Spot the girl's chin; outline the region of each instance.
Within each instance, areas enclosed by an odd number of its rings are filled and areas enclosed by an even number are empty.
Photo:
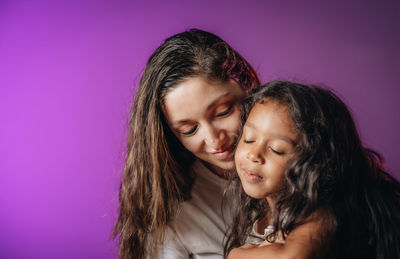
[[[255,190],[254,188],[249,187],[242,184],[244,191],[248,196],[254,199],[264,199],[266,198],[266,194],[263,192],[259,190]]]

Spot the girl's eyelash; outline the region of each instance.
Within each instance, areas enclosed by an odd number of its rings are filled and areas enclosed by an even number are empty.
[[[255,141],[249,140],[244,139],[244,143],[249,144],[254,142]]]
[[[274,149],[270,147],[268,148],[274,153],[278,155],[283,155],[284,153],[285,152],[281,152]]]
[[[189,136],[193,134],[197,129],[197,125],[191,128],[191,129],[185,132],[180,133],[185,136]]]
[[[230,104],[226,110],[217,114],[216,116],[219,117],[225,116],[226,115],[230,112],[233,107],[233,104]]]

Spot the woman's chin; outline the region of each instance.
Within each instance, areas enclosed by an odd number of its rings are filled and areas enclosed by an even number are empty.
[[[218,168],[223,171],[229,171],[234,169],[235,167],[234,161],[233,159],[229,161],[219,161],[215,162],[214,167]]]
[[[232,173],[235,167],[235,165],[233,159],[230,161],[217,161],[213,160],[211,161],[207,161],[203,160],[209,169],[218,175],[223,176],[226,178],[228,177],[227,173]]]

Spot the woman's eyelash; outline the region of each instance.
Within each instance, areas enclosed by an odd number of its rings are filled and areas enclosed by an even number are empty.
[[[255,141],[249,140],[244,139],[244,143],[249,144],[254,142]]]
[[[215,116],[220,117],[227,115],[231,110],[233,106],[233,104],[230,104],[226,110],[217,114],[217,115]]]
[[[193,127],[189,130],[185,132],[182,132],[181,134],[186,136],[190,136],[192,134],[197,130],[197,125]]]
[[[226,115],[229,114],[229,113],[232,109],[233,108],[233,104],[230,104],[227,109],[222,112],[221,112],[216,115],[217,117],[221,117]],[[189,130],[184,132],[181,132],[179,133],[185,136],[189,136],[192,135],[197,129],[198,127],[197,125],[193,127]]]

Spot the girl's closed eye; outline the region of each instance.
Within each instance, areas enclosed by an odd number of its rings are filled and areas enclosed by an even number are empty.
[[[277,155],[281,155],[280,156],[285,154],[285,152],[280,150],[276,148],[273,148],[270,146],[267,148],[273,153]]]
[[[246,144],[251,144],[255,142],[256,142],[257,137],[253,130],[246,128],[244,128],[242,134],[240,141]]]
[[[255,143],[254,142],[254,140],[246,139],[244,139],[243,142],[247,144]]]

